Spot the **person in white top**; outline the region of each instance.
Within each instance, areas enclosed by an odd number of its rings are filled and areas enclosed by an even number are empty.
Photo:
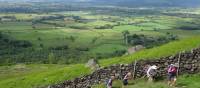
[[[157,72],[155,71],[159,68],[155,65],[151,66],[150,65],[146,73],[148,78],[148,81],[151,82],[153,81],[155,76]]]

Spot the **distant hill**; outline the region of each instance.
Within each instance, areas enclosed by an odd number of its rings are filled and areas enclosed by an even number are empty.
[[[157,6],[166,7],[172,6],[177,7],[181,6],[184,7],[193,7],[200,6],[200,0],[0,0],[0,1],[13,2],[59,2],[63,3],[64,2],[69,4],[70,3],[75,2],[80,4],[81,1],[81,4],[88,3],[86,4],[90,3],[97,5],[112,5],[119,6],[136,7],[150,7],[148,6],[155,7],[159,7]]]
[[[88,2],[92,2],[98,4],[109,4],[123,6],[133,7],[140,6],[165,6],[163,7],[172,6],[200,6],[200,0],[91,0]]]

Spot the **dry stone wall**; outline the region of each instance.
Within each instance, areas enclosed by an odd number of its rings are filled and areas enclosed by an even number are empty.
[[[168,65],[176,63],[179,63],[179,74],[183,74],[187,73],[188,74],[192,74],[200,72],[200,48],[198,48],[190,51],[184,52],[182,52],[173,56],[164,57],[157,59],[140,60],[136,62],[134,62],[130,64],[120,64],[114,65],[100,69],[96,71],[89,75],[86,75],[82,77],[76,78],[73,80],[68,80],[62,83],[50,86],[48,87],[53,88],[91,88],[91,84],[92,85],[104,82],[102,83],[104,83],[106,79],[108,79],[111,75],[115,75],[118,79],[121,79],[127,72],[131,72],[134,74],[134,78],[140,78],[145,76],[145,66],[148,65],[156,65],[159,67],[158,72],[158,76],[162,77],[166,77],[167,74],[166,73]]]

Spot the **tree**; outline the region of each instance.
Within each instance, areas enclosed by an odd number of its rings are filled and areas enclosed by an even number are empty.
[[[94,44],[97,40],[99,38],[96,37],[92,39],[92,44]]]
[[[33,29],[36,29],[36,26],[32,26]]]
[[[170,35],[172,33],[168,32],[167,31],[166,35]]]
[[[10,65],[11,63],[11,59],[9,58],[8,57],[5,61],[6,66],[7,65]]]
[[[3,35],[1,31],[0,34],[0,39],[3,38]]]
[[[72,16],[72,18],[76,21],[74,22],[79,22],[83,19],[79,16]]]
[[[45,46],[42,44],[38,45],[42,48]]]
[[[124,39],[125,44],[128,45],[128,35],[131,33],[127,30],[122,32]]]
[[[48,60],[49,64],[55,64],[56,62],[56,61],[55,57],[53,53],[50,53],[48,56]]]
[[[40,41],[42,40],[39,36],[37,40]]]
[[[2,18],[0,18],[0,23],[2,23]]]
[[[67,59],[63,57],[58,61],[58,64],[67,64]]]
[[[74,36],[70,36],[70,40],[73,42],[75,42],[75,37]]]
[[[36,29],[35,22],[32,22],[32,28],[35,29]]]

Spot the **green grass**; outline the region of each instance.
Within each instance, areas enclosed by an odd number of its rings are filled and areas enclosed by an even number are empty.
[[[17,20],[31,20],[37,17],[46,16],[51,16],[47,14],[34,14],[20,13],[0,13],[0,17],[5,16],[15,16]]]
[[[110,59],[101,60],[100,62],[102,66],[108,66],[112,64],[126,63],[130,63],[135,60],[142,59],[155,59],[161,57],[163,57],[176,54],[182,51],[186,50],[186,51],[196,47],[199,47],[200,45],[200,41],[199,36],[194,37],[172,42],[159,47],[157,47],[150,49],[146,49],[136,53],[134,55],[119,57],[114,58]]]
[[[31,26],[31,22],[2,22],[4,23],[0,23],[0,31],[20,31],[32,29]]]
[[[120,50],[125,50],[128,48],[122,45],[116,44],[103,44],[101,45],[96,47],[90,50],[91,53],[97,53],[105,55],[110,54],[111,54],[115,51]],[[106,49],[106,50],[105,51],[105,49]]]
[[[0,74],[1,79],[0,80],[0,88],[32,88],[40,86],[46,86],[49,84],[54,84],[60,82],[64,81],[62,80],[67,80],[72,79],[75,77],[81,76],[81,75],[85,74],[89,74],[90,72],[90,70],[83,65],[79,64],[75,65],[44,65],[36,64],[34,65],[27,65],[21,66],[17,68],[16,66],[6,67],[1,67],[1,69],[5,69],[6,70],[1,70],[1,72],[4,72]]]

